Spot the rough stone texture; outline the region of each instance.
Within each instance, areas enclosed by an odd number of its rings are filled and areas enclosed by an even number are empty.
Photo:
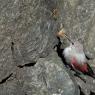
[[[68,74],[64,68],[62,63],[61,61],[56,54],[57,53],[52,53],[52,54],[47,57],[48,58],[43,58],[39,59],[37,63],[34,67],[35,68],[23,69],[25,70],[21,72],[26,72],[25,76],[24,74],[23,77],[24,75],[24,80],[26,80],[24,87],[24,92],[26,88],[26,92],[28,95],[32,95],[30,94],[34,95],[75,95],[79,94],[77,87],[70,78]],[[28,92],[28,88],[33,89],[29,91]],[[69,92],[68,90],[69,88]],[[72,91],[72,94],[71,93]]]
[[[14,64],[12,55],[11,48],[9,42],[10,44],[10,38],[9,37],[5,37],[0,35],[1,36],[0,39],[0,81],[4,78],[8,76],[9,74],[13,72],[15,68],[15,64]]]
[[[50,5],[46,2],[48,1],[42,0],[37,0],[39,1],[33,0],[27,0],[29,1],[21,0],[3,0],[5,1],[0,1],[1,6],[0,10],[0,35],[3,37],[7,37],[11,38],[11,41],[13,41],[15,45],[14,46],[14,57],[17,64],[22,64],[30,62],[34,60],[36,60],[40,57],[44,57],[48,55],[49,52],[53,46],[56,41],[55,33],[57,29],[57,24],[53,18],[52,17],[52,11],[55,6],[52,1],[52,4]],[[10,45],[10,42],[9,43]]]
[[[77,85],[73,83],[73,81],[71,79],[72,76],[69,76],[69,75],[65,69],[65,67],[64,67],[62,62],[60,58],[58,58],[57,54],[53,52],[48,57],[44,58],[40,58],[34,67],[25,67],[21,69],[17,69],[13,76],[5,83],[0,86],[0,95],[79,95],[79,91]],[[69,92],[68,90],[69,88]]]
[[[88,76],[85,76],[86,82],[87,83],[85,83],[77,77],[76,78],[77,83],[81,88],[82,93],[84,93],[84,95],[94,95],[95,93],[95,79],[92,78]],[[92,91],[94,94],[91,94]]]
[[[0,81],[5,78],[11,73],[14,71],[15,71],[16,65],[20,65],[29,63],[33,61],[37,61],[38,58],[47,56],[52,49],[56,41],[55,32],[57,28],[57,22],[56,24],[54,19],[53,19],[51,14],[52,14],[51,10],[55,7],[55,4],[52,4],[52,7],[51,5],[49,10],[48,7],[47,9],[48,5],[44,0],[39,1],[41,0],[35,1],[37,0],[27,0],[29,1],[21,0],[0,0],[0,54],[1,52],[0,59]],[[14,44],[13,46],[11,43],[12,41]]]
[[[60,23],[64,24],[64,28],[66,29],[66,33],[74,40],[80,40],[80,41],[84,46],[87,53],[91,55],[95,56],[95,38],[94,40],[95,34],[95,0],[0,0],[0,54],[1,52],[0,59],[0,81],[5,78],[11,73],[15,73],[16,71],[16,74],[9,78],[8,80],[12,80],[11,81],[7,83],[7,80],[4,84],[0,84],[0,94],[3,95],[23,95],[25,94],[24,90],[30,95],[32,87],[30,87],[29,83],[30,83],[32,78],[31,77],[31,69],[32,69],[34,73],[37,69],[35,66],[36,70],[35,71],[33,67],[25,68],[27,67],[23,68],[20,69],[15,66],[25,64],[35,61],[39,60],[40,57],[47,57],[51,52],[53,47],[57,42],[57,40],[55,34],[59,29],[60,31]],[[37,92],[37,93],[35,91],[36,88],[37,89],[37,85],[33,92],[37,94],[38,93],[44,93],[44,91],[50,95],[48,91],[47,92],[48,89],[43,90],[45,89],[40,88],[42,92]],[[95,66],[95,59],[91,60],[93,61],[89,61],[92,63],[92,66]],[[44,82],[39,82],[40,86],[42,84],[45,86]],[[54,90],[52,91],[58,90],[57,87],[52,89]],[[36,79],[37,75],[35,73],[34,77],[36,81]],[[56,76],[59,76],[55,70],[53,69],[56,74]],[[21,73],[17,74],[17,71],[21,71]],[[11,42],[15,43],[14,44],[13,46]],[[56,82],[56,78],[54,82],[55,84]],[[38,67],[42,70],[43,68]],[[19,92],[21,94],[16,94]],[[50,68],[47,65],[48,69]],[[30,82],[27,83],[27,81],[30,81]],[[14,76],[16,77],[14,80]],[[52,82],[53,84],[53,79]],[[90,85],[92,84],[91,82]],[[83,84],[82,87],[84,86]],[[38,89],[40,91],[39,88]]]

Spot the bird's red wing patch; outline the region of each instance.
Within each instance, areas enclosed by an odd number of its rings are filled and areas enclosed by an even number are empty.
[[[73,58],[71,62],[71,63],[74,67],[75,68],[80,71],[83,72],[88,72],[87,65],[88,64],[84,63],[79,64],[76,59],[77,58]]]
[[[88,67],[86,63],[84,63],[84,64],[80,66],[80,70],[83,72],[88,72]]]

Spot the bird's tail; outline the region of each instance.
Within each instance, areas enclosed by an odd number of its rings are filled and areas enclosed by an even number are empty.
[[[95,73],[92,69],[89,64],[87,64],[88,66],[88,75],[94,78],[95,80]]]

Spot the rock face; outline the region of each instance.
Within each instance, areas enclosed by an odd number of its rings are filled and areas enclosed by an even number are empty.
[[[69,76],[69,75],[65,69],[65,67],[64,67],[62,62],[60,58],[58,58],[57,53],[53,52],[50,55],[45,58],[40,58],[37,63],[36,63],[34,67],[24,67],[16,70],[16,71],[11,78],[8,79],[4,85],[3,83],[0,87],[0,95],[79,95],[79,91],[77,86],[73,81],[72,79],[71,81],[72,76]]]
[[[90,51],[87,53],[91,55],[89,52],[91,52],[94,57],[95,55],[95,43],[94,39],[95,31],[95,0],[0,0],[0,54],[1,52],[0,59],[0,95],[30,95],[34,93],[34,94],[39,95],[39,93],[42,95],[62,95],[59,93],[63,93],[67,95],[71,95],[71,93],[72,92],[67,92],[68,88],[65,88],[64,84],[68,87],[72,87],[71,91],[72,91],[73,95],[78,95],[78,92],[74,94],[75,90],[75,87],[77,90],[77,88],[74,84],[74,82],[70,78],[65,70],[65,68],[61,68],[58,64],[55,64],[57,60],[55,59],[51,61],[49,61],[53,58],[49,59],[41,59],[40,61],[40,58],[47,58],[47,57],[53,50],[53,46],[57,43],[56,34],[57,31],[60,30],[60,26],[61,22],[63,24],[67,34],[74,40],[75,40],[79,39],[80,41],[84,46],[86,51]],[[24,67],[24,64],[26,64],[34,62],[34,61],[38,61],[36,65],[33,67]],[[46,75],[47,79],[47,81],[45,78],[46,84],[44,81],[44,77],[40,75],[41,76],[39,76],[41,80],[37,79],[39,74]],[[68,79],[67,80],[71,82],[70,86],[63,77],[68,77]],[[49,66],[53,66],[52,69],[53,69],[51,74],[50,72],[51,70]],[[94,67],[95,65],[95,58],[92,62]],[[19,65],[23,65],[23,67],[22,68],[16,67]],[[32,79],[34,81],[34,88],[32,84],[31,86]],[[44,72],[43,69],[47,67],[47,68]],[[47,63],[47,61],[51,63],[51,64]],[[39,92],[35,92],[36,89]],[[59,69],[60,73],[57,72]],[[58,85],[61,84],[61,81],[63,85]],[[36,82],[39,84],[35,84]],[[56,69],[53,68],[55,67]],[[41,73],[46,73],[44,74]],[[47,82],[47,87],[46,85]],[[62,92],[59,91],[64,91]]]
[[[3,37],[7,37],[11,39],[11,42],[14,42],[14,52],[13,50],[15,60],[17,64],[22,64],[30,62],[34,60],[36,60],[40,57],[44,57],[48,55],[49,52],[53,46],[53,45],[56,41],[55,33],[57,29],[57,24],[52,17],[51,9],[52,11],[55,6],[54,4],[51,4],[50,9],[48,9],[49,5],[47,1],[43,0],[39,1],[33,0],[28,1],[18,0],[13,0],[7,1],[5,0],[0,2],[1,6],[0,10],[0,20],[1,18],[0,25],[0,34],[2,37],[3,40]],[[9,43],[10,45],[10,42]]]
[[[27,95],[32,95],[30,94],[34,95],[77,95],[79,94],[76,84],[74,84],[72,80],[70,78],[68,74],[64,68],[62,63],[61,61],[56,54],[57,53],[52,53],[52,54],[47,57],[48,58],[43,58],[39,59],[37,63],[34,67],[35,68],[30,68],[26,69],[26,68],[21,72],[25,72],[23,74],[20,74],[24,76],[25,85],[24,86],[24,90],[23,88],[24,92],[26,90]],[[30,90],[27,89],[30,88]],[[69,92],[68,90],[69,88]],[[24,74],[25,73],[25,76]],[[72,91],[72,94],[71,93]]]

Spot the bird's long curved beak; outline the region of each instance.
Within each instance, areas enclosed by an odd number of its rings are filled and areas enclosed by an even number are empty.
[[[73,45],[74,43],[65,33],[64,35]]]
[[[62,28],[57,34],[58,37],[64,37],[64,36],[68,39],[70,43],[74,44],[74,43],[66,34]]]

